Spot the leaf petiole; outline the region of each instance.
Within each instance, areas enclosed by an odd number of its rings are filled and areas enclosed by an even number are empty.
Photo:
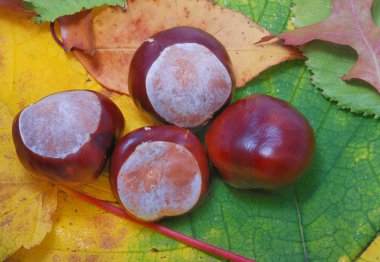
[[[147,227],[151,229],[156,232],[169,237],[177,241],[187,245],[224,259],[233,261],[238,262],[255,262],[255,260],[250,259],[231,252],[206,243],[171,229],[156,223],[151,223],[138,220],[129,215],[120,208],[103,200],[98,199],[80,192],[74,189],[62,186],[60,187],[63,191],[84,201],[88,203],[113,214],[119,217],[132,221],[136,223]]]

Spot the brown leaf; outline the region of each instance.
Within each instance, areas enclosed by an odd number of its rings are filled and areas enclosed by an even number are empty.
[[[316,39],[327,41],[342,45],[348,45],[355,49],[358,54],[358,59],[347,75],[343,76],[344,80],[355,78],[361,79],[369,83],[373,86],[380,92],[380,28],[376,26],[372,18],[371,12],[371,8],[373,0],[333,0],[333,11],[330,17],[321,22],[278,35],[281,38],[285,40],[285,44],[292,45],[301,45]]]
[[[10,11],[17,15],[27,18],[31,17],[35,15],[35,13],[30,11],[26,10],[23,3],[23,0],[0,0],[0,9],[2,8],[6,10]]]
[[[96,52],[94,56],[89,56],[77,51],[73,52],[90,74],[108,89],[128,94],[128,73],[130,61],[136,49],[150,36],[162,30],[177,26],[191,26],[199,28],[215,36],[226,48],[231,58],[238,87],[242,87],[247,82],[264,70],[285,60],[303,58],[298,50],[290,47],[285,47],[275,42],[259,45],[254,43],[270,33],[241,14],[224,8],[208,0],[162,0],[158,1],[150,0],[129,1],[129,11],[118,8],[109,7],[101,10],[93,17],[93,32],[95,40],[95,48]]]
[[[77,50],[81,50],[85,53],[92,56],[95,52],[94,45],[94,41],[91,30],[92,20],[92,10],[85,10],[71,15],[68,15],[58,18],[58,21],[60,26],[63,43],[64,50],[67,52],[73,49]]]

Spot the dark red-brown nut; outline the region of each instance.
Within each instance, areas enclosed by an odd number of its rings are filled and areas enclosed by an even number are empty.
[[[211,35],[201,30],[190,27],[176,27],[158,33],[145,41],[137,50],[131,62],[129,72],[129,91],[136,105],[164,122],[186,128],[195,128],[205,125],[212,117],[230,102],[235,82],[229,57],[227,51],[219,41]]]
[[[85,90],[76,90],[57,93],[48,96],[22,110],[15,118],[13,122],[13,139],[17,154],[22,164],[37,177],[58,184],[71,186],[83,184],[90,182],[100,175],[115,144],[117,137],[121,135],[124,127],[124,119],[118,107],[106,96],[97,92]]]
[[[196,136],[187,129],[173,126],[154,126],[138,129],[128,134],[122,138],[112,154],[110,166],[110,178],[112,190],[122,207],[131,215],[143,221],[155,221],[163,218],[181,215],[194,209],[200,202],[206,194],[209,186],[209,163],[204,148]]]
[[[307,120],[287,102],[265,95],[253,95],[237,101],[220,114],[211,125],[206,134],[205,140],[210,159],[226,182],[235,187],[246,189],[253,188],[276,189],[290,184],[303,174],[311,164],[314,156],[315,146],[315,140],[312,128]]]

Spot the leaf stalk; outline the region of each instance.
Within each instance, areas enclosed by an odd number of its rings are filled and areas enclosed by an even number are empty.
[[[179,232],[166,227],[157,223],[153,223],[141,221],[133,217],[128,214],[122,209],[106,201],[98,199],[80,192],[74,189],[62,186],[60,187],[63,191],[88,203],[124,219],[128,220],[143,226],[147,227],[156,232],[171,238],[177,241],[200,250],[224,259],[232,261],[241,262],[255,262],[255,260],[250,259],[237,254],[212,245],[183,234]]]

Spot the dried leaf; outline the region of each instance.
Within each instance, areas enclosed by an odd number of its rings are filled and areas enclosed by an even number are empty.
[[[91,57],[75,50],[75,55],[94,78],[108,89],[128,94],[128,73],[130,61],[136,49],[148,38],[161,30],[177,26],[191,26],[199,28],[215,36],[226,48],[231,58],[237,82],[237,86],[240,87],[266,69],[286,60],[300,58],[300,53],[296,49],[283,46],[275,42],[263,45],[254,44],[264,36],[269,35],[269,32],[241,14],[224,8],[207,0],[198,1],[194,0],[182,1],[163,0],[159,1],[149,0],[130,1],[128,11],[118,8],[109,7],[101,10],[93,17],[93,32],[95,40],[95,55]]]
[[[0,9],[4,9],[9,11],[17,15],[27,18],[31,17],[35,15],[35,13],[27,10],[24,5],[22,0],[0,0]]]
[[[2,261],[22,247],[32,250],[42,242],[52,227],[52,217],[57,205],[57,187],[45,182],[35,179],[23,168],[18,159],[13,145],[11,129],[13,119],[16,113],[28,105],[52,93],[72,89],[90,89],[104,92],[119,105],[127,121],[125,131],[126,132],[148,124],[155,124],[150,119],[138,111],[129,97],[113,93],[103,89],[90,78],[85,70],[73,56],[64,54],[51,37],[48,23],[37,25],[32,21],[27,19],[22,19],[0,9],[0,133],[0,261]],[[113,198],[107,177],[103,177],[92,184],[81,187],[83,191],[108,200]],[[63,238],[62,250],[66,249],[67,244]],[[32,261],[42,261],[42,258],[33,257]],[[63,204],[58,202],[59,210]],[[49,239],[56,237],[53,233]],[[42,252],[46,254],[46,248]],[[96,224],[95,220],[92,224]]]
[[[90,9],[97,6],[108,5],[117,5],[125,7],[125,0],[48,0],[23,0],[24,4],[27,4],[31,9],[35,11],[37,15],[35,19],[36,22],[49,21],[53,21],[62,16],[69,15],[79,12],[86,9]]]
[[[333,0],[333,12],[328,18],[321,22],[314,24],[278,35],[281,38],[285,40],[285,44],[292,45],[302,45],[315,39],[323,40],[342,45],[348,45],[355,49],[358,54],[358,59],[355,64],[350,70],[349,73],[343,76],[344,80],[355,78],[361,79],[369,83],[373,86],[380,92],[380,28],[376,26],[372,18],[371,12],[371,8],[373,0]]]
[[[40,243],[51,229],[52,223],[50,216],[55,211],[57,203],[56,199],[57,187],[51,185],[33,178],[20,166],[12,143],[11,128],[13,115],[4,102],[0,100],[0,163],[0,231],[0,260],[4,259],[16,251],[22,246],[28,249]]]
[[[191,214],[163,221],[165,225],[213,244],[261,261],[303,261],[307,260],[336,261],[343,256],[353,261],[375,236],[379,227],[380,210],[379,205],[380,189],[378,185],[380,165],[380,132],[378,121],[358,116],[341,110],[315,92],[309,81],[311,75],[301,61],[293,61],[267,71],[245,88],[235,91],[235,99],[258,92],[269,94],[289,101],[307,117],[315,128],[319,151],[314,168],[292,187],[279,192],[241,191],[231,188],[215,176],[207,201]],[[29,250],[22,250],[9,260],[22,261],[220,261],[214,257],[185,246],[134,224],[124,221],[60,192],[58,198],[58,211],[54,214],[52,231],[41,244]],[[66,55],[53,42],[46,24],[36,25],[27,20],[16,18],[0,11],[0,100],[6,104],[7,109],[0,108],[2,115],[8,110],[12,116],[25,105],[47,94],[73,88],[86,88],[104,91],[88,75],[78,61],[70,55]],[[243,11],[252,18],[263,12],[263,21],[268,24],[274,16],[279,19],[272,30],[281,31],[286,22],[291,0],[219,0]],[[143,116],[139,116],[130,97],[106,92],[121,108],[126,119],[127,131],[145,123]],[[108,187],[108,181],[104,176],[85,191],[113,201],[108,188],[99,191],[102,186]],[[1,170],[0,175],[8,171],[17,174],[20,167],[5,161],[6,151],[0,151],[0,164],[7,163]],[[2,241],[13,236],[1,235]],[[366,255],[368,261],[374,261]]]
[[[13,118],[17,112],[36,95],[38,96],[40,83],[32,88],[32,79],[39,74],[31,75],[30,67],[30,61],[35,60],[28,51],[36,46],[26,44],[33,34],[36,39],[36,32],[32,32],[23,26],[33,24],[31,20],[21,19],[8,12],[0,10],[0,86],[1,90],[0,95],[0,211],[0,260],[3,260],[21,247],[30,248],[40,243],[51,228],[52,224],[50,217],[55,210],[57,202],[56,198],[57,188],[47,183],[35,179],[25,171],[19,162],[14,149],[11,130]],[[24,52],[17,53],[15,46]],[[41,46],[39,42],[37,46]]]
[[[306,65],[312,73],[311,79],[316,88],[328,99],[335,102],[340,107],[353,112],[376,118],[380,118],[380,97],[377,93],[377,90],[367,83],[361,80],[347,81],[342,80],[341,76],[347,73],[351,67],[355,64],[357,57],[355,50],[348,46],[341,46],[324,41],[314,41],[311,43],[307,44],[302,47],[303,54],[307,57]],[[293,0],[294,6],[294,17],[292,21],[297,28],[303,27],[324,20],[331,14],[332,8],[332,0],[322,2],[313,0]],[[376,24],[380,27],[380,0],[374,0],[371,10],[373,18]]]
[[[63,54],[59,48],[53,43],[47,24],[36,26],[32,20],[22,19],[4,10],[0,10],[0,111],[0,230],[0,261],[2,261],[21,247],[30,248],[39,244],[51,229],[52,225],[51,216],[57,207],[57,187],[45,182],[35,179],[23,168],[18,159],[13,145],[11,129],[13,119],[17,112],[29,104],[51,93],[76,88],[92,88],[94,81],[86,83],[87,75],[80,65],[67,67],[67,60],[73,59]]]
[[[78,50],[82,50],[85,54],[92,55],[95,53],[94,46],[94,41],[91,30],[92,20],[92,10],[85,10],[78,13],[72,15],[68,15],[58,18],[58,22],[60,26],[63,44],[64,50],[67,52],[73,49]]]

